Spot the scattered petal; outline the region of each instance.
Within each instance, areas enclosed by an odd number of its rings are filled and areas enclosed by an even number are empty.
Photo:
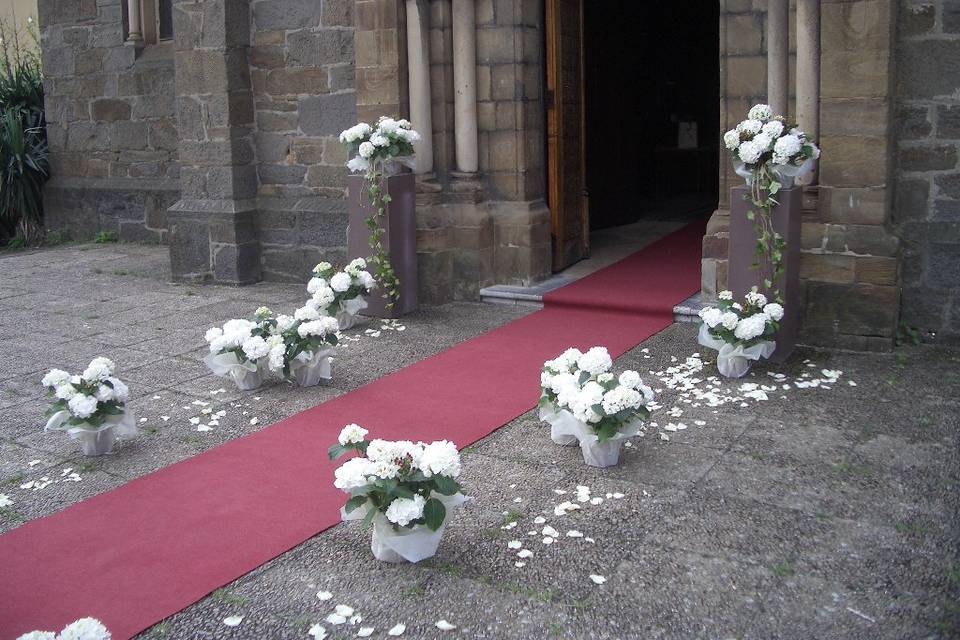
[[[319,624],[315,624],[308,630],[308,635],[312,636],[316,640],[323,640],[328,636],[327,632],[324,627]]]
[[[259,423],[259,419],[258,417],[254,417],[249,420],[250,425],[256,425]]]
[[[332,599],[333,595],[330,591],[321,591],[316,594],[316,597],[321,601],[326,601]]]
[[[526,562],[518,561],[514,563],[514,566],[518,568],[522,568],[522,567],[526,566]]]
[[[543,517],[543,516],[539,516],[534,519],[534,523],[537,524],[542,524],[546,522],[546,518]]]
[[[349,617],[354,615],[354,609],[347,605],[340,604],[335,607],[335,613],[338,615],[349,618]]]
[[[435,625],[437,628],[443,631],[448,631],[456,629],[456,625],[453,624],[444,619],[440,619],[442,620],[437,621]]]
[[[592,574],[589,576],[591,581],[598,585],[604,584],[607,580],[603,575]]]
[[[5,494],[0,493],[0,508],[4,508],[9,506],[13,503],[11,499]]]
[[[406,630],[406,626],[402,623],[398,623],[386,633],[390,636],[399,636],[403,634]]]
[[[581,538],[585,536],[582,532],[575,530],[569,530],[566,534],[567,537],[576,538]]]
[[[549,545],[551,544],[556,540],[552,537],[547,536],[542,539],[542,543],[546,545]]]
[[[223,624],[229,627],[235,627],[239,625],[242,621],[244,617],[238,615],[234,615],[223,619]]]
[[[358,630],[357,635],[359,637],[368,637],[372,635],[375,629],[374,627],[362,627]]]
[[[522,559],[530,558],[534,555],[532,551],[528,549],[521,549],[517,554],[518,557]]]
[[[325,619],[326,622],[333,625],[338,625],[343,624],[347,622],[347,618],[341,615],[334,613],[330,613]]]
[[[29,467],[33,467],[38,465],[41,464],[41,460],[37,459],[30,461],[28,464]]]
[[[508,542],[508,548],[511,549],[518,549],[522,548],[522,542],[519,540],[513,540]]]

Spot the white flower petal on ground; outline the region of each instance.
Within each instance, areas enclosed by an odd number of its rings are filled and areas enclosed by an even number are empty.
[[[29,467],[33,467],[38,465],[42,463],[42,461],[38,459],[37,459],[30,461],[28,464]]]
[[[8,507],[13,503],[11,499],[5,494],[0,493],[0,508]]]
[[[522,568],[526,566],[526,562],[518,561],[514,563],[514,566],[517,568]]]
[[[364,619],[359,615],[355,615],[351,617],[350,616],[349,622],[351,625],[355,625],[360,623]]]
[[[209,425],[198,425],[196,430],[199,432],[206,432],[210,431],[214,428],[213,427]]]
[[[595,574],[591,574],[589,577],[592,582],[598,585],[604,584],[608,580],[604,576]]]
[[[599,497],[595,497],[590,499],[590,504],[595,506],[598,505],[603,504],[601,503],[605,500],[603,498]]]
[[[530,558],[534,555],[533,552],[527,549],[521,549],[517,554],[518,557],[522,559]]]
[[[511,549],[520,549],[522,546],[522,542],[519,540],[513,540],[508,542],[508,548]],[[1,507],[3,505],[1,504],[0,504]]]
[[[251,418],[249,422],[251,426],[252,425],[257,425],[259,422],[259,418],[255,417],[253,418]]]
[[[624,494],[620,492],[614,492],[611,496],[615,499],[621,499],[625,497],[625,494]]]
[[[310,628],[307,634],[311,636],[316,640],[323,640],[328,636],[327,632],[324,627],[319,624],[313,624]]]
[[[223,619],[223,625],[230,627],[235,627],[239,625],[243,620],[244,616],[233,615]]]
[[[343,624],[347,622],[347,618],[343,616],[336,613],[333,613],[328,615],[325,619],[326,622],[333,625],[338,625]]]
[[[357,635],[359,637],[368,637],[372,635],[375,630],[375,627],[362,627],[358,630]]]
[[[543,526],[541,533],[545,536],[554,537],[554,538],[559,537],[558,531],[550,525]]]
[[[354,608],[347,605],[340,604],[335,607],[335,614],[348,618],[354,615]]]
[[[585,536],[582,532],[575,530],[569,530],[566,534],[567,537],[576,538],[581,538]]]
[[[443,631],[448,631],[456,629],[456,625],[453,624],[444,619],[441,619],[434,624],[439,629]]]
[[[543,516],[539,516],[534,519],[534,523],[537,524],[542,524],[546,522],[546,518],[543,517]]]
[[[398,623],[387,632],[387,635],[392,636],[399,636],[403,634],[406,629],[406,624]]]
[[[332,599],[333,595],[330,591],[318,591],[316,597],[321,601],[326,601]]]

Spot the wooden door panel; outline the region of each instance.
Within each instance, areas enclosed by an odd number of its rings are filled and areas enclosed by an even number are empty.
[[[584,118],[582,30],[583,26],[583,0],[546,0],[546,24],[547,44],[546,48],[548,203],[552,217],[553,251],[553,270],[558,271],[586,257],[589,250],[588,205],[585,178]]]

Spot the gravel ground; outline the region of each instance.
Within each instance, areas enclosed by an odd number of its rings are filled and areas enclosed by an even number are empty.
[[[624,450],[621,466],[603,471],[583,466],[578,449],[555,446],[532,411],[464,451],[464,482],[474,500],[457,513],[435,558],[415,566],[380,565],[369,553],[369,534],[352,522],[319,535],[143,633],[142,638],[304,638],[313,624],[322,623],[332,638],[356,637],[360,627],[374,626],[374,639],[401,622],[410,638],[948,638],[960,634],[960,560],[958,556],[958,405],[960,349],[907,346],[887,355],[799,351],[785,366],[760,366],[742,382],[719,381],[709,358],[686,360],[698,350],[693,326],[674,325],[617,360],[617,369],[635,368],[661,392],[653,427]],[[167,256],[163,248],[128,245],[86,245],[0,255],[5,278],[0,286],[0,489],[13,503],[0,510],[1,532],[268,425],[528,313],[529,309],[465,303],[428,308],[402,320],[403,332],[372,322],[351,331],[334,365],[332,385],[302,390],[279,382],[245,394],[209,374],[202,363],[205,329],[263,304],[289,312],[305,297],[301,286],[263,284],[244,288],[168,285]],[[46,400],[38,380],[52,366],[79,371],[97,354],[116,360],[120,377],[130,384],[143,434],[106,458],[84,459],[67,437],[41,431]],[[189,420],[201,412],[196,400],[227,413],[213,431],[199,434]],[[322,621],[336,604],[351,605],[364,621],[336,627]],[[60,480],[70,467],[82,480],[53,482],[39,490],[20,488],[31,480]],[[583,508],[557,517],[553,508],[568,499]],[[524,561],[507,544],[515,539],[534,554]],[[554,544],[542,543],[544,525],[561,534]],[[577,487],[588,487],[593,501],[577,502]],[[243,615],[239,627],[224,626],[224,617]],[[440,618],[458,626],[450,632],[435,627]],[[331,601],[318,600],[317,591],[331,591]]]

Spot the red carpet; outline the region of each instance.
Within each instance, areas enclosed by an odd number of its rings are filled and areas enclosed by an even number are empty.
[[[249,436],[231,442],[20,527],[0,537],[0,638],[6,639],[34,629],[57,630],[77,618],[91,616],[102,620],[117,638],[128,638],[337,523],[343,495],[332,486],[334,463],[326,462],[326,450],[344,424],[356,421],[381,438],[422,440],[449,439],[464,447],[484,437],[537,404],[541,363],[570,346],[606,345],[617,356],[671,324],[673,306],[698,290],[703,223],[695,223],[609,267],[547,296],[544,309]]]

